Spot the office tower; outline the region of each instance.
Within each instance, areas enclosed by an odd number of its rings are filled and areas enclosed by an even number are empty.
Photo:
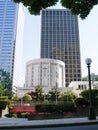
[[[14,0],[0,0],[0,69],[4,69],[5,71],[10,73],[10,76],[13,84],[21,79],[19,79],[20,73],[19,75],[20,69],[20,65],[22,61],[21,62],[22,50],[23,28],[23,21],[24,17],[22,5],[21,4],[17,4],[12,1]],[[18,80],[17,78],[18,76]]]
[[[70,11],[65,9],[48,9],[42,11],[41,28],[41,58],[49,58],[58,59],[64,61],[65,65],[65,86],[67,87],[71,81],[80,81],[81,79],[81,69],[80,52],[79,34],[78,27],[78,20],[77,16],[73,15],[72,15]]]

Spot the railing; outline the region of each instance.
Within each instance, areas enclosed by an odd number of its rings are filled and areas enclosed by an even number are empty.
[[[34,106],[35,104],[39,104],[45,102],[43,101],[24,101],[20,100],[22,101],[13,101],[13,105],[18,106],[26,106],[24,105],[30,106]],[[56,104],[56,103],[55,101],[50,101],[49,104]],[[59,104],[65,103],[63,101],[59,101],[57,102]]]

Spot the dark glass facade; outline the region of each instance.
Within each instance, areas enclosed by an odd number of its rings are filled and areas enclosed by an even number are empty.
[[[81,69],[80,52],[79,34],[78,25],[78,20],[77,16],[72,15],[70,11],[69,10],[61,9],[48,9],[42,11],[41,28],[41,58],[48,58],[57,59],[61,60],[65,62],[65,81],[66,85],[65,86],[67,87],[71,81],[80,81],[81,79]]]

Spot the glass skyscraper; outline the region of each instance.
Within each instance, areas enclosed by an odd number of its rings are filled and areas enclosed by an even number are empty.
[[[81,67],[80,50],[79,36],[78,25],[78,20],[77,16],[73,15],[72,15],[70,11],[65,9],[48,9],[42,11],[41,24],[41,58],[49,58],[58,59],[64,61],[65,65],[65,86],[67,87],[71,81],[80,81],[81,79]]]
[[[10,77],[11,77],[13,84],[15,80],[18,80],[16,75],[17,72],[19,77],[19,68],[21,60],[22,48],[23,31],[23,18],[24,16],[22,7],[21,3],[20,5],[13,2],[13,0],[0,0],[0,69],[4,69],[5,71],[10,73]]]

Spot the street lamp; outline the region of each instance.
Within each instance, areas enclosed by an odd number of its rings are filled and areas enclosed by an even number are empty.
[[[92,102],[92,97],[91,86],[91,82],[90,69],[90,65],[92,61],[90,58],[87,58],[85,61],[85,62],[87,65],[88,70],[88,74],[89,86],[89,115],[88,119],[91,120],[97,119],[96,118],[93,105]]]

